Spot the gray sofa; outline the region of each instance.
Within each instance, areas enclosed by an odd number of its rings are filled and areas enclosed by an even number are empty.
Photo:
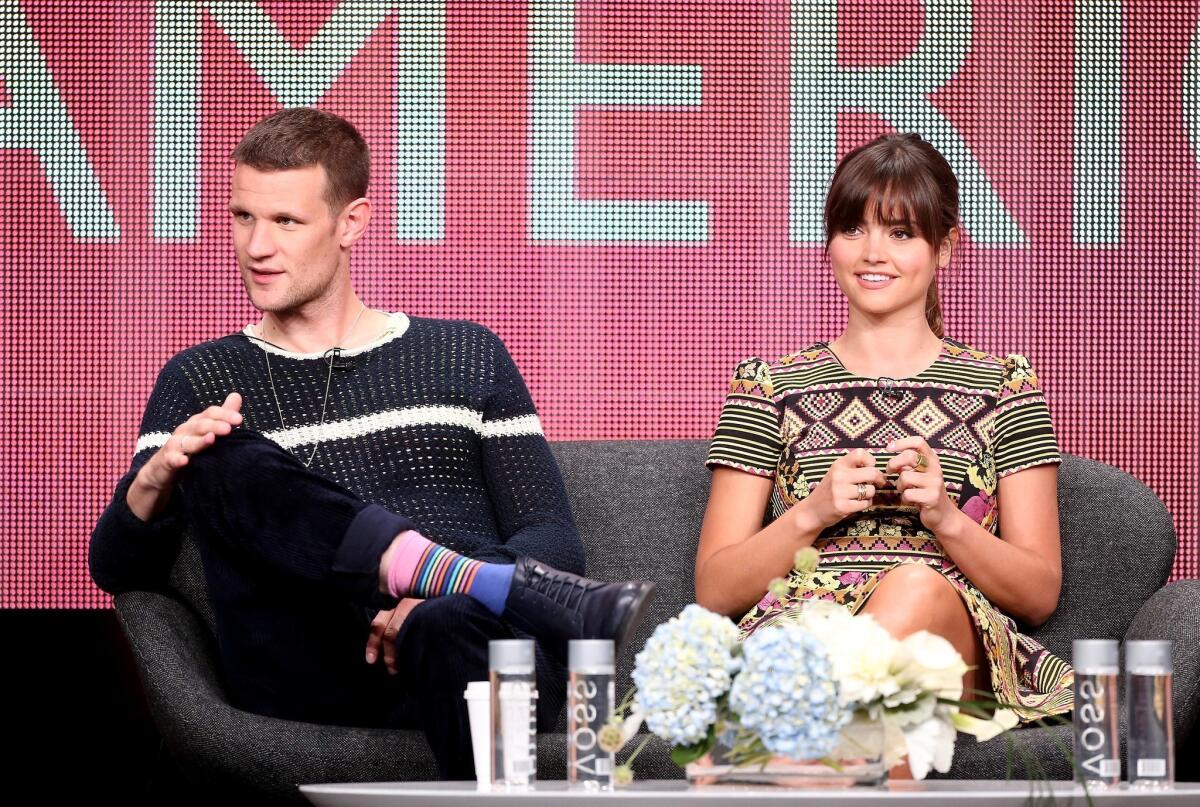
[[[195,549],[186,543],[173,573],[172,593],[128,592],[114,602],[141,674],[151,710],[166,745],[181,770],[205,793],[235,792],[283,800],[301,800],[296,784],[313,782],[422,780],[437,778],[432,757],[420,733],[303,724],[258,716],[231,708],[223,694],[213,650],[212,618]],[[1141,483],[1111,466],[1067,455],[1061,468],[1059,488],[1065,579],[1058,610],[1048,622],[1031,632],[1050,649],[1069,660],[1071,638],[1167,638],[1175,640],[1174,717],[1181,778],[1189,776],[1188,762],[1195,748],[1200,695],[1200,579],[1165,585],[1177,545],[1171,517],[1157,497]],[[658,584],[656,600],[636,639],[619,659],[619,689],[628,687],[632,659],[654,626],[674,615],[693,598],[693,560],[708,487],[704,441],[586,441],[553,444],[586,546],[589,575],[604,579],[648,578]],[[1071,745],[1067,726],[1022,728],[1012,733],[1021,752],[1012,752],[1003,738],[979,745],[969,737],[959,738],[951,778],[1004,778],[1009,760],[1015,777],[1029,776],[1026,760],[1052,778],[1070,778],[1070,767],[1059,747]],[[667,746],[655,737],[634,765],[640,779],[682,776],[667,756]],[[539,738],[539,776],[545,779],[565,778],[565,741],[561,732]]]

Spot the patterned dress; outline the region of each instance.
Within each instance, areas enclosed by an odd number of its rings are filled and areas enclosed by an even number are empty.
[[[939,457],[951,501],[992,534],[999,536],[998,479],[1035,465],[1061,462],[1049,413],[1035,374],[1024,356],[995,357],[947,338],[934,364],[911,378],[881,381],[850,374],[824,342],[771,363],[754,357],[738,364],[707,459],[708,467],[720,465],[774,479],[770,509],[774,519],[811,493],[835,460],[854,448],[867,448],[882,471],[893,454],[883,450],[891,440],[921,435]],[[887,571],[903,563],[925,563],[938,571],[958,590],[987,653],[993,691],[1025,720],[1071,710],[1073,669],[1021,631],[1015,621],[991,604],[951,560],[921,522],[916,507],[901,505],[891,476],[887,486],[876,494],[875,505],[823,531],[814,544],[821,557],[815,573],[790,572],[787,595],[780,599],[769,593],[739,622],[743,637],[776,621],[811,597],[832,600],[858,613]]]

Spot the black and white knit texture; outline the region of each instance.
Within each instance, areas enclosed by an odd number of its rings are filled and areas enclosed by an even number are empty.
[[[524,381],[501,340],[482,325],[466,322],[413,318],[394,313],[390,331],[361,349],[345,351],[333,370],[323,425],[320,417],[330,368],[327,357],[286,352],[251,338],[248,330],[189,348],[172,357],[160,373],[145,411],[132,463],[95,529],[91,547],[92,573],[99,586],[111,592],[163,586],[183,528],[177,495],[166,513],[150,522],[139,521],[124,501],[135,474],[180,423],[237,390],[242,396],[243,427],[259,431],[305,463],[316,446],[311,469],[375,504],[412,519],[426,536],[472,558],[504,563],[526,554],[563,570],[583,572],[583,552],[560,477]],[[267,350],[275,393],[268,380]]]

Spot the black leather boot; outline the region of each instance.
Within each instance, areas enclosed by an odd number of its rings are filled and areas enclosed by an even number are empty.
[[[565,653],[567,641],[573,639],[612,639],[619,653],[643,615],[651,599],[655,583],[636,581],[605,583],[558,570],[526,556],[516,560],[514,576],[503,615],[512,625],[553,646],[556,654]]]

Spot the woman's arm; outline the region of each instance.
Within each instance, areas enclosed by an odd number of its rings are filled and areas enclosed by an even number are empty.
[[[697,603],[711,610],[733,617],[740,616],[761,599],[772,579],[785,575],[793,567],[796,550],[811,545],[825,528],[870,506],[876,489],[884,484],[883,474],[876,469],[872,454],[859,448],[836,460],[813,492],[763,529],[762,522],[774,480],[726,467],[715,467],[697,554],[695,575]]]
[[[935,536],[946,553],[979,590],[998,608],[1032,626],[1046,621],[1056,608],[1061,584],[1061,563],[1057,500],[1057,464],[1042,464],[1010,474],[999,479],[1000,540],[957,507],[947,496],[940,460],[923,439],[915,436],[895,441],[886,448],[900,452],[888,464],[888,473],[899,473],[897,484],[903,502],[919,506],[921,522]],[[924,471],[915,470],[919,454],[929,463]]]
[[[761,599],[771,580],[787,573],[797,550],[812,543],[819,531],[805,520],[803,509],[794,507],[763,529],[762,522],[774,480],[726,467],[717,467],[713,472],[709,498],[702,526],[696,560],[695,583],[697,602],[705,608],[735,618],[739,617]]]
[[[1062,572],[1057,497],[1057,465],[1047,464],[1026,469],[1001,478],[999,482],[1000,540],[961,511],[935,534],[947,553],[965,574],[994,605],[1028,625],[1039,625],[1048,619],[1057,605],[1061,587]]]

